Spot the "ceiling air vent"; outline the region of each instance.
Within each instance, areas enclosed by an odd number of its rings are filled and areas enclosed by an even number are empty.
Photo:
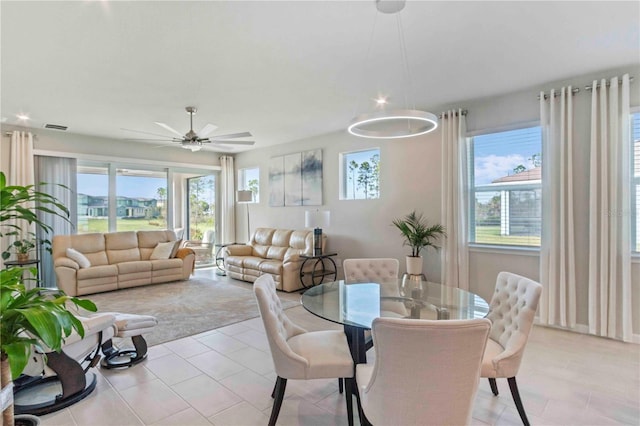
[[[67,126],[52,124],[46,124],[45,123],[44,128],[56,130],[65,131],[69,128]]]

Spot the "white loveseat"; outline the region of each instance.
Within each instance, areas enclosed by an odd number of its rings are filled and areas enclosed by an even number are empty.
[[[160,243],[178,242],[175,233],[169,230],[158,231],[137,231],[106,233],[96,233],[72,235],[58,235],[53,237],[52,247],[57,286],[67,294],[73,296],[83,295],[151,284],[188,279],[193,271],[195,256],[192,250],[185,248],[177,249],[173,258],[156,258],[152,255]],[[67,249],[73,249],[81,254],[80,262],[71,258]],[[76,257],[75,253],[71,253],[72,257]]]
[[[291,292],[303,288],[300,279],[300,269],[304,259],[299,258],[301,254],[311,255],[313,251],[313,231],[267,228],[256,228],[248,244],[244,245],[231,245],[226,247],[224,253],[224,263],[228,276],[243,281],[254,282],[260,275],[269,274],[275,279],[276,289]],[[323,247],[326,242],[326,235],[323,233]],[[311,261],[308,267],[312,267]]]

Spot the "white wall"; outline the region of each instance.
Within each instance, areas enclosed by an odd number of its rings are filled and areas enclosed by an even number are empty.
[[[356,257],[393,257],[401,260],[402,270],[408,249],[402,246],[402,238],[391,224],[392,219],[415,210],[422,212],[433,221],[439,222],[441,215],[441,151],[439,131],[423,136],[402,140],[374,140],[357,138],[341,131],[283,145],[237,154],[236,168],[260,167],[260,204],[250,204],[252,230],[258,227],[304,228],[304,207],[268,207],[268,165],[270,157],[317,148],[323,149],[323,205],[320,210],[331,210],[331,226],[327,229],[329,250],[338,252],[340,259]],[[588,216],[584,214],[587,203],[589,125],[591,94],[583,88],[595,79],[610,77],[627,72],[637,80],[632,84],[631,106],[640,105],[640,67],[635,65],[619,69],[608,70],[555,82],[509,94],[476,100],[465,101],[429,109],[433,112],[459,107],[468,110],[467,129],[471,132],[539,121],[539,108],[538,93],[567,85],[580,88],[580,93],[574,96],[574,127],[576,167],[575,178],[585,185],[577,185],[574,196],[579,209],[576,218],[577,234],[576,238],[578,273],[578,324],[586,324],[588,315],[587,282],[587,242]],[[339,152],[381,147],[381,198],[377,200],[339,200]],[[505,270],[521,274],[535,279],[539,279],[539,257],[537,251],[512,252],[503,250],[472,249],[470,253],[470,270],[471,290],[489,299],[494,288],[497,272]],[[640,264],[634,263],[632,268],[634,320],[634,332],[640,334]],[[429,280],[440,281],[440,256],[433,251],[426,254],[424,271]],[[237,213],[237,236],[246,238],[246,220],[244,208]]]

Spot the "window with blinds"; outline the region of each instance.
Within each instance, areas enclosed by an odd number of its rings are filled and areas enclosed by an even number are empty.
[[[469,242],[479,244],[513,246],[540,246],[541,230],[541,183],[542,153],[541,131],[540,126],[478,135],[469,139],[469,147],[470,211]]]
[[[632,200],[632,226],[633,230],[632,235],[632,247],[634,252],[640,252],[640,112],[632,114],[632,136],[631,140],[632,144],[632,155],[633,159],[632,164],[632,174],[633,184],[631,196]]]

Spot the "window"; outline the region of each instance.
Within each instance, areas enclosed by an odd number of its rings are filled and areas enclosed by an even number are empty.
[[[248,190],[252,191],[253,197],[253,203],[259,203],[259,168],[246,168],[238,170],[238,190]]]
[[[379,174],[380,176],[380,151],[378,147],[374,149],[344,153],[340,154],[341,174],[341,185],[340,200],[359,199],[376,199],[380,197]]]
[[[208,243],[215,243],[216,191],[216,175],[207,175],[187,179],[188,215],[188,226],[187,224],[188,238],[191,240],[199,240]]]
[[[640,252],[640,112],[632,114],[632,150],[633,164],[632,169],[633,189],[631,197],[632,207],[632,229],[633,229],[632,236],[633,251]]]
[[[469,167],[471,211],[469,241],[473,243],[482,244],[517,246],[540,246],[541,228],[541,187],[542,147],[540,126],[522,129],[478,135],[470,139],[469,151],[470,155]]]
[[[103,164],[87,162],[82,162],[78,164],[77,179],[77,191],[78,221],[77,232],[82,233],[140,230],[167,229],[167,172],[158,170],[117,168],[112,164]]]

